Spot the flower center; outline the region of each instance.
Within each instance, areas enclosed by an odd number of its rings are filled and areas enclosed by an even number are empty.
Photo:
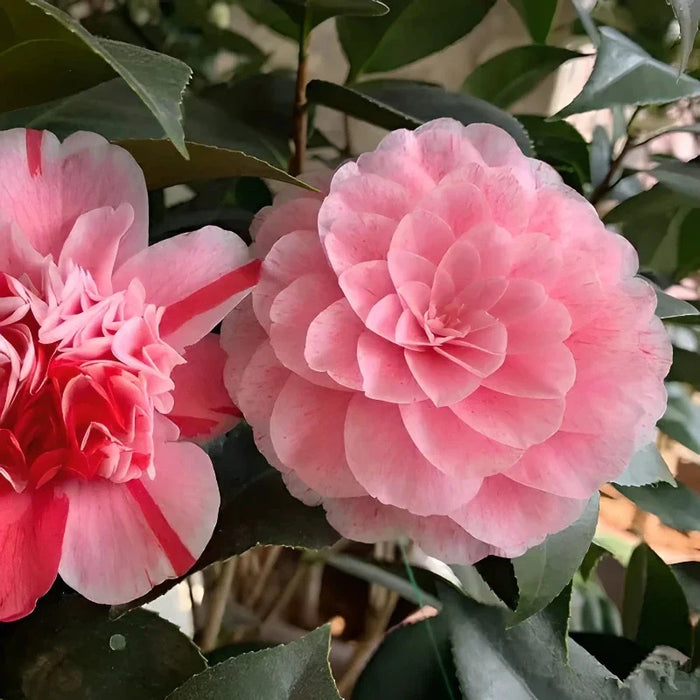
[[[465,319],[467,312],[465,304],[457,301],[453,301],[439,308],[431,303],[424,316],[424,326],[429,340],[436,346],[457,338],[463,338],[469,333],[470,325]]]

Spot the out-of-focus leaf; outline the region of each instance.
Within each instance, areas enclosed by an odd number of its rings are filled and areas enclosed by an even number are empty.
[[[605,548],[595,543],[591,543],[581,563],[579,570],[581,575],[584,580],[587,580],[595,569],[600,559],[604,556],[609,553]]]
[[[690,488],[679,482],[676,487],[664,483],[639,487],[615,486],[621,493],[635,503],[638,507],[659,517],[661,521],[670,527],[680,531],[700,531],[700,497]]]
[[[272,0],[237,0],[237,2],[245,11],[248,15],[258,23],[263,25],[284,36],[296,40],[299,38],[299,28],[296,24],[283,9]]]
[[[669,0],[680,26],[681,34],[681,60],[680,71],[685,71],[693,46],[698,29],[698,23],[700,19],[700,0]]]
[[[412,62],[436,52],[459,40],[477,26],[495,3],[495,0],[471,0],[467,3],[457,0],[385,0],[391,11],[382,17],[360,18],[340,17],[337,22],[338,36],[350,64],[349,82],[355,80],[360,74],[391,70]]]
[[[600,125],[596,125],[594,129],[590,150],[590,162],[591,184],[594,188],[601,184],[609,170],[612,158],[612,143],[609,135],[605,128]]]
[[[557,0],[508,0],[511,5],[515,8],[522,18],[534,42],[543,43],[546,41],[556,10],[557,4]]]
[[[695,161],[691,162],[684,162],[665,158],[650,172],[656,179],[670,189],[679,194],[694,200],[696,203],[700,203],[700,162]]]
[[[700,354],[674,346],[673,349],[673,362],[667,378],[668,381],[683,382],[691,384],[697,389],[700,389]]]
[[[282,8],[297,26],[301,26],[306,20],[306,27],[310,29],[329,18],[336,16],[367,17],[375,17],[385,15],[389,10],[388,6],[378,0],[272,0]],[[308,19],[304,18],[308,13]]]
[[[451,117],[465,124],[488,122],[501,127],[511,135],[526,155],[532,155],[532,147],[526,132],[520,123],[510,115],[480,99],[446,91],[438,86],[399,80],[379,80],[357,84],[351,88],[344,88],[320,81],[311,81],[309,99],[320,104],[333,103],[327,105],[356,117],[387,128],[406,128],[441,117]],[[377,106],[389,107],[389,111],[378,112]],[[400,114],[408,118],[399,123]]]
[[[559,119],[573,114],[620,105],[636,105],[661,104],[683,98],[700,95],[700,82],[684,74],[679,76],[673,68],[653,58],[644,50],[615,29],[604,27],[600,29],[601,41],[592,75],[581,92],[572,102],[553,117]]]
[[[583,583],[577,580],[573,590],[571,606],[571,617],[569,623],[569,633],[576,632],[607,634],[618,636],[622,634],[622,625],[619,611],[613,602],[596,580],[589,579]]]
[[[91,603],[76,594],[57,585],[40,603],[33,614],[15,623],[0,625],[0,696],[7,699],[24,698],[31,700],[73,700],[77,698],[99,698],[103,700],[150,700],[164,697],[192,675],[205,669],[206,662],[191,641],[172,624],[145,610],[134,610],[116,620],[109,620],[109,608]]]
[[[542,80],[560,67],[565,62],[582,55],[567,49],[543,45],[531,45],[510,49],[488,60],[476,68],[467,78],[462,87],[463,92],[485,100],[501,108],[506,108],[535,88]]]
[[[668,401],[666,413],[657,423],[660,430],[695,452],[700,454],[700,406],[691,400],[684,385],[670,382],[666,384],[668,392]]]
[[[691,652],[691,628],[688,605],[681,587],[668,566],[648,545],[642,543],[635,550],[629,563],[625,580],[624,602],[622,611],[624,633],[627,638],[632,639],[650,651],[657,646],[664,645],[673,647],[689,656]]]
[[[11,22],[14,33],[19,40],[44,39],[58,39],[86,50],[85,57],[101,66],[105,65],[120,76],[139,97],[160,123],[167,137],[183,155],[187,155],[182,124],[181,102],[184,91],[191,75],[191,70],[187,65],[171,57],[153,52],[134,45],[94,37],[76,20],[43,0],[4,0],[3,7]],[[87,87],[84,80],[78,89]]]
[[[554,698],[558,700],[589,700],[593,698],[613,698],[619,687],[617,679],[575,642],[569,641],[568,648],[569,656],[567,664],[566,634],[571,590],[568,586],[547,608],[515,627],[506,630],[508,614],[495,607],[480,605],[455,591],[441,586],[440,593],[452,643],[455,663],[463,697],[511,699]]]
[[[541,544],[531,548],[523,555],[512,560],[519,591],[519,596],[517,608],[508,622],[509,626],[515,625],[522,622],[549,605],[571,580],[588,550],[595,531],[598,515],[599,498],[596,494],[589,502],[584,512],[579,519],[563,531],[548,536]]]
[[[193,677],[168,696],[169,700],[229,700],[234,697],[238,700],[335,700],[340,699],[331,673],[328,658],[330,643],[330,627],[326,625],[297,640],[286,645],[240,655],[220,663]]]
[[[671,565],[672,570],[683,590],[690,609],[696,612],[700,612],[700,562],[696,561],[687,561]]]
[[[407,700],[411,698],[424,698],[432,700],[455,700],[461,695],[451,652],[446,618],[443,614],[411,623],[405,623],[389,632],[364,669],[357,682],[352,695],[353,700]]]
[[[700,313],[696,307],[686,301],[674,297],[665,293],[659,289],[655,289],[657,300],[656,315],[662,319],[676,319],[696,316]]]
[[[620,679],[624,680],[648,655],[648,649],[631,640],[611,634],[590,632],[571,632],[571,638],[580,645]]]
[[[635,453],[625,471],[614,481],[615,485],[630,486],[635,487],[662,482],[675,485],[675,480],[655,444],[650,443]]]
[[[544,117],[536,115],[516,115],[517,120],[523,125],[534,145],[536,155],[556,169],[568,185],[582,193],[585,184],[590,182],[590,174],[588,145],[579,132],[567,121],[548,121]]]

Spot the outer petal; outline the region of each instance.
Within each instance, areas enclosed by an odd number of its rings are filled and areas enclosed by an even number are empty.
[[[168,417],[177,425],[183,437],[199,442],[210,440],[230,430],[240,419],[240,413],[231,400],[224,385],[223,376],[226,354],[220,345],[218,335],[210,333],[195,344],[187,348],[184,356],[186,364],[176,366],[171,375],[175,385],[174,394],[174,405]]]
[[[155,456],[156,477],[151,481],[147,477],[122,484],[115,484],[106,480],[92,481],[71,480],[63,486],[70,503],[59,573],[70,586],[92,601],[107,604],[119,604],[135,599],[162,581],[185,573],[194,563],[203,550],[213,531],[219,507],[219,494],[211,462],[205,452],[194,444],[169,442],[157,444]]]
[[[0,217],[15,222],[41,254],[52,254],[56,260],[64,243],[79,216],[94,209],[130,204],[134,212],[134,219],[122,239],[117,259],[121,263],[147,246],[148,213],[147,193],[142,172],[130,154],[93,133],[79,132],[70,136],[61,144],[52,133],[21,129],[13,129],[0,133],[0,158],[3,164],[3,186],[0,190]]]
[[[68,505],[67,500],[48,488],[32,493],[17,493],[12,490],[6,490],[0,485],[3,490],[0,496],[0,622],[7,622],[23,617],[33,610],[38,599],[48,591],[57,576]]]
[[[147,302],[166,307],[160,327],[162,338],[175,347],[185,347],[194,343],[211,330],[250,290],[258,279],[259,261],[249,262],[250,256],[247,246],[237,235],[214,226],[209,226],[192,233],[179,235],[149,247],[130,259],[118,269],[114,277],[115,289],[124,289],[134,277],[144,285]]]
[[[560,531],[579,517],[586,505],[590,491],[584,500],[564,498],[539,490],[526,487],[500,475],[495,475],[484,480],[482,487],[474,499],[451,514],[451,518],[476,538],[489,543],[502,550],[501,556],[513,557],[522,554],[526,549],[539,543],[549,534]]]

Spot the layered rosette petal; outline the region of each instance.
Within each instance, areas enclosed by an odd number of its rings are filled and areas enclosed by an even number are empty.
[[[225,319],[222,340],[229,357],[225,370],[227,387],[254,431],[258,447],[283,474],[290,491],[308,503],[323,503],[331,523],[345,536],[367,542],[402,536],[413,537],[425,551],[453,563],[471,563],[489,554],[516,556],[574,521],[598,486],[620,474],[635,450],[648,441],[665,407],[663,380],[671,362],[670,343],[654,314],[655,296],[650,286],[638,279],[636,253],[625,240],[605,229],[591,206],[544,163],[525,157],[510,136],[495,126],[440,119],[414,130],[391,132],[374,151],[337,169],[320,194],[285,195],[261,212],[253,228],[262,265],[260,282],[249,302]]]

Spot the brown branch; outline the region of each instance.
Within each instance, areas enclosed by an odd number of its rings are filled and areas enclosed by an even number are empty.
[[[309,17],[310,13],[305,9],[305,17],[300,30],[298,61],[294,104],[293,108],[292,123],[294,150],[290,160],[288,169],[290,174],[295,176],[299,175],[303,167],[306,154],[308,127],[308,104],[306,98],[306,88],[308,81],[308,57]]]
[[[206,652],[216,647],[217,641],[219,636],[224,615],[229,598],[236,567],[236,558],[234,557],[224,563],[220,573],[211,599],[208,617],[206,625],[203,631],[200,647]]]

